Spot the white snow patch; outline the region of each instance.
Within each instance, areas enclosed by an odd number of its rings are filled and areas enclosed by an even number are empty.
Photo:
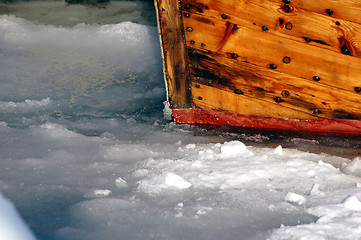
[[[27,226],[21,218],[17,211],[12,202],[11,202],[0,193],[0,240],[35,240],[35,238]]]
[[[222,144],[196,145],[180,147],[178,152],[186,152],[184,158],[174,159],[167,159],[151,160],[144,162],[145,166],[149,170],[144,178],[139,181],[138,189],[150,194],[159,193],[167,189],[167,185],[164,185],[163,176],[165,172],[172,172],[182,176],[193,188],[199,189],[208,188],[225,190],[238,189],[267,185],[269,189],[275,188],[272,183],[282,181],[282,187],[298,185],[302,186],[302,192],[308,193],[318,178],[323,187],[325,181],[329,183],[333,182],[337,185],[341,175],[340,171],[329,164],[325,163],[320,160],[315,162],[307,159],[314,159],[316,155],[293,150],[286,154],[274,154],[274,150],[267,148],[257,148],[247,147],[242,143],[238,141],[233,141]]]
[[[39,101],[40,100],[31,100],[27,99],[26,98],[25,103],[28,104],[28,106],[46,106],[50,104],[51,102],[52,104],[52,102],[48,96],[46,99],[43,99]]]
[[[95,190],[94,190],[90,192],[84,194],[84,197],[87,198],[98,198],[107,197],[112,194],[112,191],[107,189],[97,189]]]
[[[358,157],[355,158],[355,159],[344,168],[343,167],[343,172],[347,174],[356,176],[361,177],[361,159]]]
[[[46,98],[41,100],[37,100],[25,99],[24,102],[14,102],[10,101],[8,102],[0,101],[0,111],[5,112],[27,112],[35,110],[40,110],[49,105],[53,103],[53,101],[48,97]]]
[[[275,154],[282,155],[283,153],[283,149],[281,145],[280,145],[276,147],[274,151]]]
[[[191,183],[186,180],[182,177],[174,173],[170,173],[172,172],[165,174],[165,182],[168,186],[175,187],[181,189],[186,189],[191,187],[192,185]]]
[[[315,223],[286,227],[282,227],[279,229],[274,231],[269,240],[294,240],[292,239],[305,240],[313,239],[316,240],[329,240],[360,239],[361,233],[361,203],[356,196],[349,196],[341,203],[314,207],[307,209],[307,212],[319,218]]]
[[[252,152],[248,150],[245,144],[239,141],[232,141],[224,143],[221,147],[221,155],[219,155],[223,158],[229,158],[244,155],[252,155]]]

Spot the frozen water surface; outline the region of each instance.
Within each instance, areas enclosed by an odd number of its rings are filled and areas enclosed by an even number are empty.
[[[159,45],[152,3],[143,1],[121,1],[98,5],[68,5],[61,1],[16,1],[12,3],[0,3],[0,157],[0,190],[5,197],[0,197],[0,221],[6,221],[8,225],[0,224],[0,239],[32,239],[47,240],[178,239],[242,239],[246,240],[323,239],[361,239],[361,163],[358,139],[310,140],[303,138],[278,138],[257,134],[225,133],[175,125],[167,120],[168,109],[164,109],[165,94]],[[10,231],[15,228],[24,230],[17,233]]]

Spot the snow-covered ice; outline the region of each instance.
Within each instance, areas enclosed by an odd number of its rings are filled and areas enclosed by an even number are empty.
[[[0,14],[0,117],[0,190],[5,197],[0,196],[0,220],[7,224],[0,224],[0,239],[43,240],[182,239],[302,240],[352,240],[361,238],[361,216],[360,141],[352,145],[348,139],[324,141],[329,153],[321,153],[325,146],[317,140],[298,138],[279,140],[260,134],[223,133],[170,123],[170,110],[165,102],[165,93],[157,29],[148,17],[154,13],[151,1],[112,2],[97,9],[94,5],[67,5],[60,2],[39,1],[29,2],[16,2],[0,5],[1,14],[8,8],[17,15]],[[101,15],[86,18],[84,10]],[[29,9],[34,10],[33,15],[29,14]],[[74,14],[79,9],[78,19]],[[106,13],[113,17],[105,18]],[[114,17],[115,13],[123,16]]]
[[[35,240],[35,238],[29,229],[23,221],[12,203],[1,194],[0,195],[0,239],[3,240]]]

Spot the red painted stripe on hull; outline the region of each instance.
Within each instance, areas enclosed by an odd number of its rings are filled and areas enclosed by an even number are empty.
[[[310,132],[329,133],[361,136],[361,120],[329,119],[319,119],[315,120],[295,119],[287,119],[241,115],[224,112],[199,109],[174,109],[172,110],[175,123],[196,125],[219,126],[229,126],[239,128],[243,127],[267,130],[286,130],[306,132]]]

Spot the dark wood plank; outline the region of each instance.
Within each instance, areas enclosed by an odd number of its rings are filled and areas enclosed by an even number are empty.
[[[214,110],[219,110],[221,107],[238,114],[252,114],[260,117],[264,114],[269,117],[277,117],[282,116],[285,118],[308,119],[318,117],[332,119],[346,119],[361,120],[361,106],[360,95],[336,88],[334,88],[312,81],[277,72],[267,68],[263,68],[255,65],[220,56],[212,52],[197,50],[195,53],[190,51],[189,55],[192,80],[194,82],[193,86],[206,86],[224,91],[220,95],[216,95],[217,91],[208,89],[203,92],[199,89],[192,89],[193,93],[194,101],[197,105],[210,107]],[[227,104],[235,106],[226,106],[227,102],[229,98],[236,99],[242,99]],[[237,97],[224,97],[227,95],[240,95]],[[246,109],[251,107],[251,111]],[[206,94],[214,94],[209,96]]]
[[[189,76],[186,59],[186,50],[184,42],[184,37],[182,21],[180,11],[180,6],[177,1],[171,0],[159,0],[155,2],[158,18],[158,25],[160,34],[160,38],[162,50],[164,68],[165,82],[166,80],[168,102],[172,108],[189,108],[191,105],[191,100],[189,88]]]

